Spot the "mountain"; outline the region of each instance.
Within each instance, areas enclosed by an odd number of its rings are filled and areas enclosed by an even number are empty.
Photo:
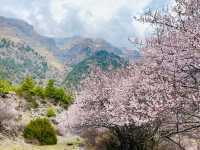
[[[118,68],[126,66],[128,63],[126,60],[115,54],[111,52],[110,54],[108,51],[103,50],[95,52],[93,55],[89,56],[91,57],[86,58],[77,64],[72,67],[73,68],[67,75],[63,84],[67,85],[68,86],[75,86],[83,79],[88,75],[94,65],[100,68],[105,71],[113,70]]]
[[[0,35],[8,38],[12,39],[17,42],[28,42],[31,46],[36,47],[41,46],[42,48],[46,48],[49,50],[56,49],[56,45],[54,39],[48,37],[42,36],[35,31],[33,26],[29,24],[22,20],[10,18],[0,17]]]
[[[0,16],[0,36],[1,40],[3,38],[9,39],[16,43],[22,43],[28,45],[32,48],[42,56],[47,58],[48,64],[49,65],[61,70],[63,69],[63,66],[53,54],[51,51],[59,49],[56,46],[54,39],[48,37],[42,36],[35,31],[34,28],[34,27],[22,20],[10,18],[7,18]]]
[[[0,39],[0,79],[8,79],[14,82],[18,82],[27,75],[31,75],[33,78],[43,80],[45,79],[49,68],[47,64],[47,62],[46,58],[42,56],[28,45],[26,45],[22,43],[15,43],[15,42],[8,39],[4,38]]]
[[[26,75],[31,74],[35,78],[39,80],[43,80],[52,78],[53,79],[59,80],[60,84],[63,80],[65,82],[82,79],[83,74],[87,74],[90,69],[84,69],[94,65],[98,66],[103,69],[113,68],[121,66],[121,64],[125,64],[126,60],[133,60],[139,57],[138,52],[132,50],[128,50],[124,48],[119,48],[112,45],[106,41],[102,39],[97,39],[81,37],[53,38],[43,36],[36,32],[33,26],[22,20],[10,18],[2,17],[0,15],[0,45],[1,43],[0,52],[0,78],[4,78],[6,77],[13,80],[14,82],[18,81]]]
[[[62,51],[58,51],[54,54],[58,57],[63,61],[64,61],[68,64],[75,64],[80,62],[80,61],[85,59],[85,58],[90,56],[96,52],[101,50],[105,50],[109,52],[116,53],[114,54],[121,55],[122,53],[122,51],[118,48],[113,46],[104,40],[102,39],[96,39],[80,37],[69,37],[71,38],[55,39],[57,45],[60,49]]]

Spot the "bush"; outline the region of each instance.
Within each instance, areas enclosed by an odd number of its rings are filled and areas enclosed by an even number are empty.
[[[41,97],[43,94],[44,96],[42,88],[38,86],[36,86],[36,82],[33,80],[31,76],[27,76],[23,81],[22,79],[22,82],[17,86],[15,92],[16,90],[17,95],[24,97],[28,102],[29,103],[29,107],[34,108],[38,107],[38,104],[35,98],[35,96],[37,96]]]
[[[48,98],[52,98],[53,100],[54,96],[55,90],[54,84],[54,80],[49,80],[45,89],[45,93]]]
[[[13,87],[12,87],[11,83],[5,80],[0,80],[0,94],[8,94],[11,90],[12,92]]]
[[[47,115],[46,113],[47,117],[52,117],[56,116],[56,114],[53,108],[51,107],[50,106],[47,110]]]
[[[66,94],[64,89],[62,88],[56,88],[55,91],[54,95],[54,99],[57,101],[59,101],[65,105],[69,105],[71,103],[72,99],[72,95],[68,93],[69,94]]]
[[[29,76],[25,78],[21,83],[21,90],[24,92],[28,92],[33,94],[33,90],[35,86],[36,83],[35,82],[32,78],[32,77]]]
[[[16,92],[19,96],[23,96],[24,98],[29,100],[30,98],[31,100],[33,95],[34,97],[34,91],[35,83],[32,78],[33,77],[26,77],[18,86],[16,90]]]
[[[45,89],[46,97],[55,100],[53,101],[57,103],[59,102],[65,106],[68,106],[71,102],[73,98],[72,94],[68,93],[67,94],[63,88],[59,88],[54,86],[54,80],[49,80],[47,85]]]
[[[36,119],[31,121],[25,128],[23,134],[24,138],[28,140],[36,140],[42,145],[52,145],[57,144],[57,139],[55,130],[48,120],[45,118],[38,118]]]
[[[73,98],[72,94],[68,92],[67,94],[63,88],[56,87],[54,84],[54,80],[49,80],[45,88],[36,84],[36,82],[31,78],[33,77],[28,76],[17,86],[15,90],[17,94],[18,95],[23,97],[28,101],[30,105],[28,106],[33,107],[37,107],[38,105],[37,101],[35,100],[38,98],[40,98],[41,102],[45,102],[43,103],[47,102],[42,100],[45,100],[47,97],[47,99],[51,99],[56,104],[61,104],[65,107],[67,107],[71,102]]]
[[[43,87],[37,86],[34,88],[34,95],[39,97],[43,99],[45,99],[45,92]]]

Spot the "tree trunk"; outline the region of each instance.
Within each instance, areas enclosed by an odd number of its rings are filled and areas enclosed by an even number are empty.
[[[131,150],[131,144],[130,146],[131,142],[130,144],[128,139],[124,137],[125,138],[122,137],[119,139],[120,143],[120,150]]]
[[[116,130],[115,131],[116,134],[115,134],[118,138],[120,144],[119,149],[120,150],[153,150],[153,145],[154,141],[150,141],[147,137],[147,133],[142,129],[141,128],[139,129],[133,130],[132,128],[128,127],[122,127]]]
[[[138,142],[136,138],[136,140],[130,139],[129,140],[126,136],[126,138],[120,140],[120,150],[146,150],[148,149],[144,146],[146,145],[144,144],[139,141]]]

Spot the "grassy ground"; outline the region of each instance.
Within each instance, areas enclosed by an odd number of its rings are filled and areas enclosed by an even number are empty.
[[[59,137],[58,135],[58,142],[56,145],[46,146],[39,146],[25,143],[24,140],[24,139],[20,134],[16,139],[15,141],[9,139],[0,133],[0,150],[80,150],[79,145],[84,142],[83,141],[81,138],[73,135],[70,136],[73,136],[69,138]],[[24,110],[20,121],[19,122],[20,125],[23,126],[27,125],[30,121],[30,120],[34,118],[34,117],[32,114],[34,113],[29,110],[26,110],[24,113]],[[26,104],[26,101],[23,99],[18,98],[20,97],[16,97],[18,101],[22,103],[22,104]],[[48,105],[43,106],[45,110],[49,107],[50,103],[46,104]],[[43,117],[45,116],[40,116]]]
[[[24,143],[23,141],[18,141],[16,142],[8,140],[3,140],[5,141],[0,142],[0,150],[79,150],[79,144],[81,144],[81,142],[80,138],[75,137],[75,138],[68,139],[64,139],[60,137],[58,139],[58,143],[57,145],[47,146],[38,146]]]

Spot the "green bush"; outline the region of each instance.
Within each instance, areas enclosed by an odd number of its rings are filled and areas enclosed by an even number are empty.
[[[35,91],[35,87],[36,83],[35,82],[32,78],[31,76],[27,76],[24,80],[22,80],[20,84],[16,87],[15,92],[16,90],[17,95],[21,96],[25,98],[29,104],[29,107],[34,108],[38,107],[38,104],[34,96],[36,96]]]
[[[57,141],[56,132],[52,125],[50,123],[46,118],[38,118],[36,119],[31,121],[25,128],[23,132],[23,135],[25,139],[30,140],[36,140],[42,145],[52,145],[57,144]]]
[[[23,96],[24,96],[24,97],[29,99],[30,97],[34,96],[34,91],[35,83],[32,78],[33,77],[29,77],[29,76],[27,77],[23,80],[21,82],[17,87],[16,91],[18,95]]]
[[[45,91],[43,87],[37,86],[34,88],[34,95],[39,97],[43,99],[45,99]]]
[[[72,99],[72,98],[71,94],[67,93],[69,94],[66,94],[64,89],[62,88],[56,88],[55,91],[54,95],[54,99],[61,102],[62,103],[67,105],[70,104],[70,103]]]
[[[57,103],[59,103],[59,102],[65,106],[68,106],[71,102],[73,99],[73,97],[71,93],[66,93],[64,89],[62,88],[55,87],[54,82],[54,80],[49,80],[47,85],[45,89],[46,97],[52,99]]]
[[[21,89],[26,92],[33,92],[33,90],[36,84],[34,80],[33,81],[32,77],[29,76],[25,78],[21,83]]]
[[[47,112],[46,116],[48,117],[52,117],[56,116],[55,110],[51,107],[50,106],[47,110]]]
[[[5,80],[0,80],[0,94],[8,94],[11,90],[12,92],[13,88],[10,82],[9,82]]]
[[[49,80],[45,89],[45,93],[48,98],[54,98],[55,90],[54,84],[54,80]]]
[[[46,103],[45,99],[50,99],[56,104],[60,104],[65,107],[68,107],[69,104],[71,104],[71,102],[73,99],[73,98],[72,94],[68,92],[68,93],[62,88],[56,87],[54,84],[55,81],[53,80],[49,80],[46,86],[46,87],[39,86],[32,78],[33,77],[28,76],[18,85],[16,86],[15,90],[17,94],[18,95],[24,97],[29,103],[31,108],[32,107],[37,107],[38,105],[36,99],[40,98],[41,102],[42,102]]]

